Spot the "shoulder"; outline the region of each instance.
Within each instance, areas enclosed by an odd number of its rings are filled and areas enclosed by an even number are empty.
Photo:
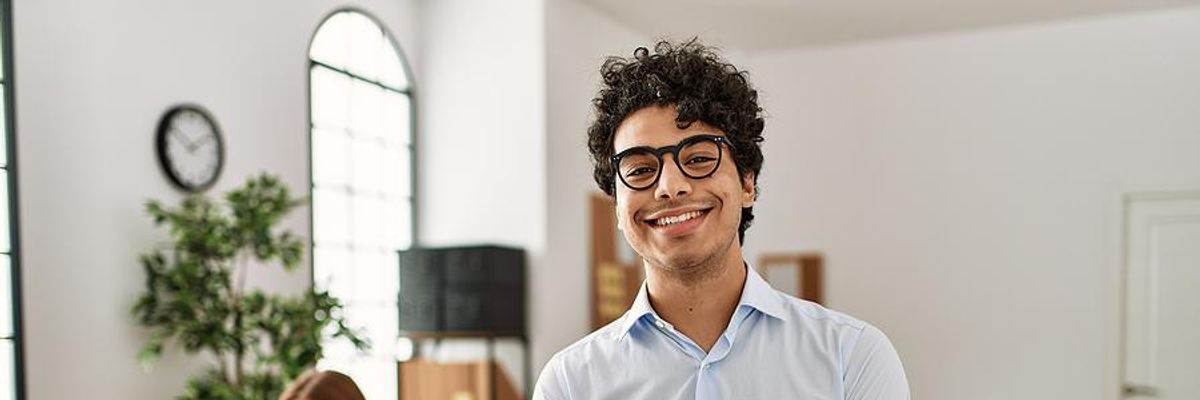
[[[776,292],[782,301],[785,319],[791,324],[798,328],[808,331],[819,331],[827,333],[834,333],[851,337],[856,337],[872,326],[867,322],[842,312],[830,309],[820,304],[794,297],[781,292]]]
[[[845,368],[856,359],[853,355],[881,350],[895,352],[889,340],[879,328],[863,320],[842,312],[834,310],[813,302],[796,298],[783,293],[779,293],[782,299],[787,328],[795,334],[789,337],[798,338],[834,357]]]
[[[839,367],[846,390],[846,399],[906,399],[910,397],[906,375],[897,351],[882,330],[867,322],[844,313],[830,309],[815,303],[779,293],[783,300],[785,313],[790,329],[799,329],[800,335],[807,335],[810,344],[830,357]]]
[[[615,357],[617,343],[623,334],[622,329],[624,320],[631,317],[628,312],[620,318],[597,330],[559,351],[547,362],[538,378],[534,392],[534,400],[541,400],[565,399],[570,398],[572,382],[571,376],[586,376],[587,371],[578,371],[579,368],[588,368],[598,365],[623,365],[604,363]]]
[[[561,362],[592,360],[599,357],[607,357],[614,351],[617,344],[625,332],[621,331],[627,318],[635,318],[628,312],[603,327],[592,332],[556,353],[551,359]]]
[[[846,388],[847,399],[857,400],[862,399],[909,399],[910,395],[906,374],[898,353],[886,335],[880,329],[867,324],[850,351],[845,370],[844,381]]]
[[[788,323],[794,329],[800,329],[802,334],[808,334],[812,341],[835,359],[840,368],[847,390],[847,399],[905,399],[909,396],[906,376],[899,355],[884,332],[872,324],[844,313],[827,308],[819,304],[799,299],[780,293],[784,297]],[[883,397],[873,397],[881,393]]]

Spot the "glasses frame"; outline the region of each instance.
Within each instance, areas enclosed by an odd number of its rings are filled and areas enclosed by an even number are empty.
[[[663,156],[669,153],[673,155],[674,164],[683,175],[689,178],[697,180],[710,177],[720,168],[723,155],[722,144],[733,149],[728,137],[716,135],[703,134],[688,137],[673,145],[656,148],[645,146],[639,146],[626,149],[611,157],[612,167],[617,178],[628,188],[635,191],[645,190],[656,186],[662,174],[665,164]],[[679,155],[680,150],[688,146],[703,141],[710,141],[717,144],[717,162],[711,171],[700,176],[694,176],[687,173],[686,169],[682,167]],[[657,159],[659,167],[653,180],[643,187],[636,187],[627,182],[620,170],[619,166],[623,157],[635,153],[649,153],[654,155]]]

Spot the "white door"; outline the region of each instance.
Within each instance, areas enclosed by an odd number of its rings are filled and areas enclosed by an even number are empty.
[[[1124,332],[1124,399],[1200,400],[1200,191],[1192,192],[1139,194],[1129,196],[1125,204],[1125,252],[1126,256]]]

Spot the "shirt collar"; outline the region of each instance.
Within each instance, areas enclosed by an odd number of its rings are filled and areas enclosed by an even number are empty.
[[[643,280],[636,297],[630,308],[622,318],[620,333],[622,338],[644,317],[648,315],[654,315],[655,313],[649,302],[647,283]]]
[[[739,303],[739,307],[744,305],[751,307],[772,317],[786,321],[785,304],[785,300],[783,296],[759,275],[756,269],[750,266],[747,262],[747,277]]]
[[[745,306],[752,308],[772,317],[782,320],[786,320],[783,297],[760,276],[756,270],[747,263],[743,263],[748,273],[739,302],[738,308]],[[649,301],[647,283],[643,280],[637,295],[630,308],[622,318],[619,332],[622,338],[641,320],[648,315],[658,318]]]

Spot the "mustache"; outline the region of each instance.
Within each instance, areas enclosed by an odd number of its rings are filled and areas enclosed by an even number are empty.
[[[720,202],[714,198],[706,198],[696,199],[678,199],[662,200],[654,203],[636,213],[636,219],[640,221],[648,220],[647,216],[664,210],[687,207],[710,208],[715,208]]]

